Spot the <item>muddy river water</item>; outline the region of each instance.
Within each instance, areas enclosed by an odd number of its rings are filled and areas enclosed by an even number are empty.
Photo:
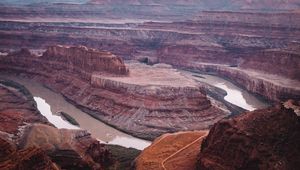
[[[269,105],[264,102],[260,100],[255,96],[247,91],[228,81],[220,77],[214,76],[212,75],[202,74],[186,71],[180,71],[184,74],[187,74],[191,76],[197,81],[206,83],[219,88],[225,90],[227,94],[224,98],[228,102],[247,110],[251,111],[257,109],[265,108]]]
[[[66,101],[63,96],[52,91],[40,84],[31,80],[23,78],[15,77],[9,77],[5,76],[5,78],[10,79],[19,83],[25,86],[32,94],[39,110],[50,122],[58,128],[75,129],[84,129],[91,133],[92,136],[102,142],[120,145],[126,147],[130,147],[142,150],[143,149],[151,144],[151,142],[144,140],[131,136],[113,128],[90,116]],[[195,80],[204,82],[215,86],[225,90],[228,94],[223,98],[227,101],[243,108],[247,110],[254,110],[254,109],[266,107],[266,104],[260,101],[246,91],[223,79],[215,76],[208,75],[198,74],[199,77],[193,76]],[[71,124],[67,121],[57,114],[60,110],[67,113],[72,117],[79,123],[80,127]],[[198,73],[186,72],[185,74],[196,75]]]
[[[59,94],[54,92],[38,83],[31,80],[17,77],[4,77],[11,80],[12,80],[21,84],[25,86],[32,94],[39,110],[48,120],[50,122],[58,128],[73,129],[84,129],[88,131],[95,138],[105,143],[114,144],[126,147],[130,147],[135,148],[141,150],[150,145],[151,142],[131,136],[116,129],[90,116],[66,101],[63,96]],[[68,113],[72,117],[79,123],[80,127],[72,125],[56,113],[62,111]]]

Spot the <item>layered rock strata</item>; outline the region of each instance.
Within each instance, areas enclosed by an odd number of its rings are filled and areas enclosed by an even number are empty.
[[[5,169],[9,170],[18,169],[34,169],[55,170],[59,170],[59,167],[54,163],[52,161],[42,149],[36,147],[32,147],[25,149],[18,150],[15,144],[14,144],[8,140],[6,140],[2,138],[0,138],[0,169]]]
[[[83,130],[74,130],[58,129],[49,123],[46,118],[42,116],[38,110],[31,94],[22,86],[13,82],[5,80],[0,80],[0,143],[1,147],[0,152],[0,168],[5,169],[56,169],[102,169],[114,163],[113,160],[108,150],[101,144],[97,140],[92,138],[89,133]]]
[[[214,107],[206,97],[204,90],[194,82],[184,77],[175,70],[168,67],[154,67],[138,64],[129,64],[130,70],[128,75],[128,69],[121,60],[108,57],[112,63],[108,65],[115,68],[107,68],[104,72],[99,63],[97,69],[93,70],[93,66],[89,66],[90,61],[88,56],[95,56],[90,54],[91,50],[80,47],[77,50],[75,47],[67,48],[63,51],[63,47],[58,46],[49,48],[42,56],[36,56],[25,50],[1,58],[0,67],[2,71],[20,74],[39,81],[50,88],[62,94],[71,102],[94,117],[131,134],[143,138],[152,139],[163,133],[192,129],[204,129],[221,119],[229,115],[229,113]],[[97,56],[106,58],[107,53],[103,56]],[[87,51],[81,54],[78,51]],[[77,52],[69,52],[72,49]],[[94,51],[97,54],[103,53]],[[120,70],[122,70],[122,74],[120,76]]]
[[[250,69],[258,74],[262,73],[268,75],[276,75],[278,80],[285,82],[292,80],[296,80],[299,85],[299,67],[300,62],[299,51],[300,34],[299,27],[300,14],[294,11],[271,13],[241,12],[211,11],[206,12],[200,12],[193,20],[178,22],[170,22],[166,23],[156,22],[124,24],[110,24],[88,23],[81,21],[81,24],[73,23],[43,23],[3,22],[0,26],[0,45],[2,49],[8,50],[22,46],[36,49],[45,48],[50,45],[58,44],[77,45],[85,45],[99,49],[108,50],[126,59],[137,59],[149,63],[163,62],[189,69],[196,68],[198,62],[207,63],[221,64],[248,70]],[[267,98],[273,100],[283,100],[279,95],[271,96],[265,92],[272,88],[279,94],[290,96],[290,94],[286,93],[288,86],[283,88],[276,88],[270,87],[277,85],[272,83],[273,79],[264,79],[265,84],[260,81],[251,82],[253,86],[260,87],[260,90],[246,87],[246,79],[242,83],[234,80],[243,79],[243,73],[238,72],[236,78],[230,75],[222,74],[250,91],[256,93],[260,93]]]
[[[198,169],[262,169],[297,169],[300,165],[300,120],[293,109],[288,109],[279,104],[278,106],[246,113],[230,120],[225,120],[215,124],[207,137],[202,144],[198,164]]]
[[[235,67],[228,65],[217,64],[209,63],[187,63],[183,68],[188,68],[193,71],[214,74],[221,76],[229,80],[251,92],[259,96],[262,96],[267,99],[273,101],[283,101],[289,99],[296,99],[296,100],[300,98],[300,80],[291,79],[281,76],[273,74],[267,74],[267,73],[251,69],[246,69]]]

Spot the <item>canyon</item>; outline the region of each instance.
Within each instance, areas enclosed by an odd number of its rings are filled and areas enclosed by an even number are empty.
[[[60,130],[56,128],[48,122],[46,118],[42,116],[38,110],[31,94],[21,85],[11,81],[1,79],[0,85],[1,101],[0,99],[1,111],[0,139],[1,145],[0,156],[1,154],[0,165],[0,169],[26,169],[30,168],[43,169],[71,169],[75,168],[80,169],[102,169],[106,166],[113,163],[113,159],[107,149],[95,139],[91,138],[88,132],[81,130],[68,130],[64,129]]]
[[[70,23],[65,22],[17,21],[10,19],[1,22],[0,30],[1,40],[0,44],[3,52],[22,47],[34,50],[38,53],[46,50],[48,46],[59,44],[70,45],[83,45],[111,52],[125,59],[137,60],[151,64],[162,63],[170,64],[178,68],[204,72],[210,72],[226,78],[241,86],[251,92],[262,96],[268,100],[279,101],[292,98],[297,100],[300,96],[299,91],[299,62],[300,14],[292,11],[275,13],[249,12],[203,11],[199,13],[191,20],[181,21],[130,23],[103,23],[79,21]]]
[[[80,46],[79,47],[51,46],[40,56],[32,54],[26,49],[13,53],[1,57],[0,68],[2,72],[17,74],[38,81],[57,92],[62,94],[67,100],[92,116],[116,128],[138,137],[151,140],[166,132],[174,132],[184,130],[198,130],[205,129],[216,122],[229,115],[231,113],[213,105],[207,98],[204,89],[192,80],[187,79],[185,76],[173,69],[163,65],[148,66],[140,63],[130,63],[124,64],[122,59],[108,52],[97,51]]]
[[[136,158],[135,163],[136,169],[160,169],[164,170],[169,169],[197,169],[201,170],[212,169],[220,170],[247,169],[297,169],[299,166],[299,145],[299,110],[300,106],[298,101],[291,101],[266,108],[244,113],[233,118],[221,120],[210,129],[209,133],[206,131],[201,131],[181,132],[169,134],[165,134],[158,138]]]
[[[18,0],[8,1],[0,1],[0,169],[135,169],[140,170],[163,169],[295,169],[300,166],[299,162],[300,66],[300,4],[295,0],[286,1],[254,0],[247,1],[225,0],[216,2],[207,0],[170,1],[140,0],[115,1],[105,0],[74,0],[50,1],[38,0],[22,1]]]
[[[300,146],[299,143],[300,136],[299,131],[300,127],[299,118],[296,113],[296,109],[291,109],[287,108],[282,105],[278,105],[274,107],[247,113],[233,119],[219,122],[212,127],[208,136],[202,143],[197,165],[199,169],[294,169],[299,167],[300,155],[298,151]],[[299,107],[296,101],[292,101],[298,109]]]

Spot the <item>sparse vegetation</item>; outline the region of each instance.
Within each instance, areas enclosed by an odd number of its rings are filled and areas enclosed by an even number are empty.
[[[63,119],[67,120],[69,122],[74,125],[79,126],[79,123],[72,117],[68,114],[62,111],[60,111],[59,114],[62,115]]]
[[[192,75],[195,77],[202,78],[203,79],[207,79],[205,77],[198,75]]]
[[[141,152],[142,151],[132,148],[126,148],[121,146],[115,145],[106,145],[106,146],[112,154],[113,156],[116,160],[116,164],[114,168],[114,169],[121,170],[128,170],[132,169],[133,163],[135,159]]]

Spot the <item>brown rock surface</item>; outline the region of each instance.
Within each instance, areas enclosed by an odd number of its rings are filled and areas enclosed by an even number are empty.
[[[67,63],[66,68],[77,70],[81,70],[87,73],[95,72],[100,71],[108,72],[108,73],[124,75],[128,74],[128,70],[124,64],[122,59],[116,56],[109,52],[103,51],[98,51],[94,49],[89,49],[83,46],[76,47],[56,46],[51,46],[47,50],[42,57],[46,60],[49,60],[54,63],[60,64]]]
[[[63,169],[100,169],[104,165],[108,166],[113,163],[112,158],[108,150],[106,150],[103,144],[99,144],[99,142],[92,138],[91,138],[90,134],[85,131],[81,130],[74,130],[58,129],[47,125],[39,124],[34,124],[28,128],[26,133],[22,136],[21,141],[21,147],[26,148],[34,147],[41,148],[46,151],[51,158],[55,162]]]
[[[0,169],[13,170],[21,170],[33,169],[54,170],[59,170],[58,166],[54,163],[52,161],[43,150],[40,149],[35,147],[31,147],[26,149],[17,150],[16,146],[10,142],[2,138],[0,138]]]
[[[7,72],[16,73],[40,81],[48,87],[60,93],[77,106],[93,116],[122,130],[139,137],[152,139],[166,132],[172,132],[186,130],[198,130],[205,129],[219,120],[230,114],[221,110],[212,105],[206,97],[204,90],[195,83],[182,75],[174,69],[167,67],[157,65],[153,67],[141,64],[128,64],[131,70],[127,76],[116,74],[112,72],[108,73],[100,68],[101,64],[99,62],[97,69],[93,70],[94,66],[82,67],[89,62],[88,57],[81,56],[75,47],[66,47],[66,53],[61,49],[64,47],[56,47],[60,50],[54,50],[50,48],[41,56],[34,55],[25,50],[1,58],[0,69]],[[110,70],[119,70],[119,64]],[[75,58],[71,59],[69,55],[76,53]],[[90,53],[93,50],[87,50],[83,47],[79,47],[79,51],[83,48]],[[93,54],[87,53],[83,55],[93,56]],[[69,52],[72,48],[77,52]],[[76,57],[80,59],[75,62]]]
[[[273,79],[267,79],[267,81],[252,81],[252,77],[244,77],[243,73],[238,70],[234,71],[235,76],[229,73],[232,71],[224,71],[222,75],[241,85],[250,91],[261,95],[271,100],[286,100],[281,96],[289,96],[286,98],[291,98],[295,88],[299,85],[299,71],[300,63],[299,50],[300,34],[299,30],[300,26],[300,13],[296,11],[275,11],[269,12],[245,11],[241,12],[225,11],[204,11],[199,13],[192,19],[189,14],[189,21],[173,22],[164,23],[158,22],[148,22],[140,24],[133,24],[129,26],[125,24],[114,25],[112,24],[104,24],[90,28],[91,25],[83,22],[81,26],[69,24],[63,24],[55,26],[51,24],[43,23],[30,24],[17,22],[4,22],[5,27],[0,30],[1,39],[0,46],[9,50],[13,47],[25,46],[33,48],[44,48],[48,45],[58,44],[81,45],[85,45],[99,49],[108,50],[124,58],[138,59],[142,61],[151,63],[162,62],[189,69],[198,68],[198,62],[205,63],[222,64],[247,70],[250,69],[258,74],[262,73],[274,77],[282,82],[297,81],[297,85],[293,85],[293,89],[287,86],[282,88],[275,87],[273,83]],[[258,1],[240,2],[235,3],[246,7],[252,4],[265,6],[264,5],[272,3],[274,7],[279,4],[286,4],[280,1],[260,3]],[[295,3],[289,1],[285,7]]]
[[[216,73],[221,76],[225,77],[251,92],[255,94],[264,96],[267,99],[274,101],[284,101],[290,99],[294,99],[296,100],[300,98],[300,80],[291,79],[286,77],[273,74],[268,74],[264,72],[251,69],[247,69],[235,67],[231,67],[228,65],[208,63],[198,63],[187,63],[186,66],[194,70],[204,71],[205,72]]]
[[[297,169],[300,165],[300,119],[294,112],[292,109],[287,109],[280,105],[278,106],[246,113],[235,118],[222,121],[214,125],[209,134],[202,144],[201,151],[199,156],[198,169],[262,169]]]
[[[0,80],[0,123],[1,121],[0,131],[13,135],[14,137],[18,137],[14,135],[21,135],[17,133],[23,128],[21,127],[27,124],[36,123],[42,123],[50,125],[45,117],[43,117],[37,109],[36,104],[33,99],[30,93],[23,87],[13,82],[4,80]]]
[[[5,80],[0,80],[0,146],[0,169],[28,169],[32,168],[41,169],[101,169],[104,167],[108,167],[114,163],[109,151],[95,139],[92,138],[89,133],[83,130],[74,130],[58,129],[53,126],[42,116],[38,110],[31,94],[22,86],[13,82]]]
[[[202,141],[208,133],[207,131],[191,131],[189,132],[180,132],[172,134],[165,134],[156,139],[153,143],[142,152],[137,158],[135,162],[135,166],[137,170],[150,170],[171,169],[182,170],[195,169],[196,165],[197,156],[199,153],[199,148],[201,145]]]

